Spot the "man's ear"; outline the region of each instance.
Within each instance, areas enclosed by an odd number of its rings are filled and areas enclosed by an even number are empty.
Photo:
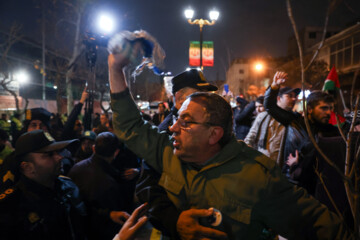
[[[313,110],[310,106],[307,106],[307,110],[308,114],[311,114]]]
[[[120,149],[116,149],[114,153],[114,156],[112,157],[116,158],[120,151]]]
[[[25,161],[23,161],[20,163],[20,167],[21,171],[25,174],[23,175],[26,175],[33,172],[34,168],[34,167],[33,163]]]
[[[94,145],[93,143],[92,148],[93,153],[96,153],[95,148],[95,143]]]
[[[223,136],[224,135],[224,131],[222,127],[216,126],[212,126],[212,130],[209,138],[209,143],[210,145],[214,145],[218,143]]]

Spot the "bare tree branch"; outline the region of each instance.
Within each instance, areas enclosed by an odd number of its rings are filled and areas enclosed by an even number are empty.
[[[337,114],[335,114],[337,125],[338,131],[339,129],[340,134],[342,137],[344,141],[345,142],[346,142],[346,138],[344,133],[340,126],[340,121]]]
[[[350,109],[352,112],[353,108],[352,104],[353,100],[353,96],[355,88],[356,78],[357,80],[358,74],[360,69],[359,68],[355,71],[353,79],[352,84],[350,95]]]
[[[357,93],[356,103],[354,111],[354,115],[352,120],[350,130],[348,134],[347,147],[348,152],[346,160],[345,169],[345,174],[348,174],[350,177],[353,176],[353,175],[355,171],[355,167],[357,162],[357,158],[354,159],[354,162],[350,172],[349,173],[350,157],[350,150],[352,137],[352,133],[354,132],[355,123],[357,115],[358,105],[359,104],[360,92],[358,95]]]
[[[344,221],[343,217],[337,206],[332,197],[326,185],[320,172],[316,169],[315,172],[321,182],[322,186],[323,186],[326,193],[329,199],[337,214],[342,221]]]
[[[340,175],[344,182],[347,197],[351,210],[354,219],[355,233],[357,237],[359,234],[359,228],[358,223],[359,215],[357,207],[358,205],[357,201],[358,197],[358,189],[354,188],[351,180],[348,174],[344,174],[332,161],[330,161],[319,147],[316,142],[311,131],[307,114],[307,107],[305,103],[305,97],[303,94],[303,107],[305,114],[304,118],[306,127],[309,137],[315,148],[328,164],[334,168],[336,172]],[[305,71],[303,63],[303,51],[297,29],[292,12],[292,9],[290,4],[290,0],[286,0],[288,15],[293,28],[298,47],[299,51],[300,62],[301,68],[302,90],[304,91],[305,87],[305,82],[304,73]],[[330,11],[332,11],[337,4],[341,1],[336,0],[331,2]],[[345,167],[348,167],[349,159],[349,150],[347,145],[347,156]],[[357,181],[355,181],[355,185],[357,186]]]
[[[316,149],[324,158],[329,165],[333,166],[338,173],[339,173],[343,180],[348,181],[350,180],[342,173],[342,172],[333,162],[329,160],[317,144],[311,131],[307,115],[307,105],[305,104],[306,100],[305,97],[305,93],[303,96],[303,107],[305,115],[304,118],[307,131],[310,139]],[[290,19],[294,32],[296,40],[298,44],[299,53],[301,70],[302,87],[302,91],[305,91],[305,80],[303,58],[303,49],[302,49],[298,32],[295,21],[294,20],[290,3],[290,0],[287,0],[287,7],[288,15]]]

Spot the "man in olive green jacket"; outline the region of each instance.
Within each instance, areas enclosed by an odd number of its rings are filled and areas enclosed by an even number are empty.
[[[159,184],[165,188],[169,197],[177,208],[183,211],[177,223],[177,229],[182,239],[213,238],[248,239],[259,239],[264,228],[269,228],[280,235],[290,239],[351,239],[351,235],[337,216],[316,200],[308,195],[305,190],[291,185],[282,175],[275,162],[241,142],[237,142],[232,134],[232,117],[231,108],[223,98],[215,94],[203,93],[195,93],[186,100],[179,111],[179,120],[169,129],[173,132],[172,139],[165,133],[158,133],[157,129],[149,124],[144,122],[128,90],[122,69],[128,64],[131,57],[121,53],[109,55],[109,66],[110,86],[112,94],[113,124],[116,135],[127,144],[130,149],[140,157],[146,159],[148,164],[162,174]],[[212,210],[204,210],[212,207],[219,210],[222,214],[222,222],[218,227],[208,226],[204,227],[199,224],[200,218],[212,215]]]

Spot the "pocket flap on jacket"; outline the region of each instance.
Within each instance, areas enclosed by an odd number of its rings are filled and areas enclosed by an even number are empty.
[[[168,191],[177,195],[179,194],[182,189],[184,185],[184,183],[181,183],[174,180],[171,176],[164,172],[163,172],[159,181],[159,185],[163,187]]]
[[[252,210],[251,208],[240,203],[241,204],[235,204],[233,203],[228,205],[221,210],[231,218],[236,221],[246,224],[250,224],[251,218],[251,214]]]

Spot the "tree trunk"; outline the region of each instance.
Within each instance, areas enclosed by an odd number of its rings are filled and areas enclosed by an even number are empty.
[[[72,73],[72,71],[71,70],[66,73],[66,87],[67,103],[67,110],[68,116],[71,112],[73,107],[73,97],[72,86],[72,82],[70,76]]]
[[[76,12],[77,15],[76,24],[75,29],[76,27],[75,35],[73,53],[68,65],[68,69],[66,73],[66,84],[67,104],[67,112],[69,115],[73,107],[73,103],[72,84],[72,76],[75,63],[81,53],[80,46],[81,46],[80,37],[80,28],[82,12],[80,11]]]

